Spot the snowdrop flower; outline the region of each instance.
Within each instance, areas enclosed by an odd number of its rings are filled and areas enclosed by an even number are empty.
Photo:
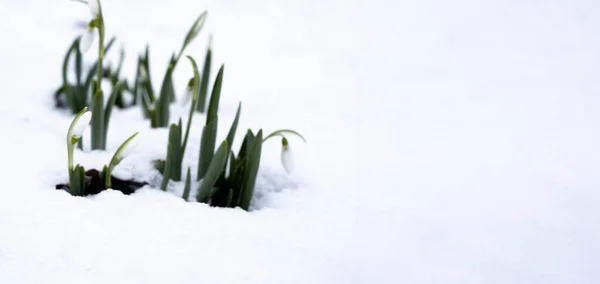
[[[290,173],[294,170],[294,166],[293,153],[288,143],[287,139],[284,136],[282,139],[281,161],[285,170],[288,174]]]
[[[137,144],[139,140],[138,137],[139,132],[137,132],[123,142],[116,152],[113,156],[109,164],[106,168],[105,181],[105,188],[111,188],[111,175],[113,168],[121,162],[125,158],[130,154]]]
[[[83,133],[87,127],[90,123],[91,119],[91,112],[87,111],[87,107],[84,107],[76,116],[71,123],[67,132],[67,147],[68,161],[69,177],[71,177],[71,172],[73,169],[73,158],[74,146],[80,139]]]
[[[68,136],[75,139],[79,139],[82,135],[85,130],[90,123],[91,119],[91,112],[89,111],[85,111],[84,113],[77,117],[75,119],[72,125],[71,130]]]
[[[82,54],[85,54],[91,47],[94,41],[95,35],[95,33],[94,28],[88,27],[82,34],[80,38],[79,47]]]
[[[85,54],[89,50],[93,43],[95,38],[95,33],[96,19],[98,19],[100,11],[98,0],[88,0],[88,7],[92,16],[92,19],[88,26],[82,34],[80,40],[79,46],[81,53]]]
[[[93,18],[94,18],[98,17],[99,13],[99,5],[98,0],[88,0],[88,7]]]
[[[138,143],[139,141],[138,134],[140,133],[138,132],[131,137],[123,143],[123,144],[117,153],[117,156],[119,160],[121,160],[128,156],[133,150]]]
[[[184,91],[184,97],[182,98],[181,105],[183,106],[187,104],[190,100],[194,98],[195,92],[194,94],[195,89],[194,78],[192,77],[189,81]]]

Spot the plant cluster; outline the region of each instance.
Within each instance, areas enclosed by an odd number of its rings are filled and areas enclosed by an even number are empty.
[[[186,48],[199,33],[206,19],[207,12],[203,12],[196,20],[188,32],[178,53],[172,53],[158,96],[154,91],[149,68],[149,47],[138,57],[136,77],[131,86],[120,75],[124,54],[122,50],[118,67],[114,70],[102,67],[105,53],[109,51],[114,42],[114,37],[105,47],[104,42],[105,32],[102,10],[99,0],[80,1],[87,4],[93,17],[82,36],[74,40],[65,57],[63,65],[63,84],[55,94],[59,106],[68,106],[73,113],[77,113],[67,133],[68,166],[69,174],[69,192],[74,195],[86,195],[85,170],[80,164],[73,166],[73,153],[76,143],[81,146],[82,132],[91,121],[91,149],[105,150],[108,127],[113,106],[125,107],[140,105],[146,118],[150,120],[152,128],[169,127],[166,159],[155,161],[155,166],[163,175],[161,189],[165,191],[170,180],[182,181],[182,162],[186,151],[193,115],[197,112],[206,113],[206,121],[202,129],[199,153],[198,169],[196,174],[197,188],[195,200],[219,207],[240,207],[245,210],[249,209],[255,186],[261,157],[263,143],[273,137],[282,137],[281,160],[284,168],[289,174],[293,169],[292,153],[285,134],[293,134],[305,140],[298,132],[286,129],[276,131],[265,136],[262,129],[255,133],[248,129],[239,150],[235,152],[232,147],[241,113],[241,102],[226,138],[217,145],[218,111],[225,66],[221,66],[212,85],[210,97],[208,97],[212,54],[210,39],[201,74],[193,57],[187,56],[195,72],[186,87],[192,98],[185,131],[180,117],[177,124],[170,124],[170,115],[169,106],[176,99],[173,83],[173,72],[183,55]],[[104,188],[111,188],[111,172],[129,153],[137,141],[137,132],[123,143],[115,153],[109,164],[105,166],[99,174]],[[91,46],[97,33],[99,38],[99,49],[98,58],[84,79],[83,75],[82,56]],[[190,200],[192,180],[191,168],[187,167],[183,199]],[[109,79],[113,87],[108,101],[105,106],[101,81],[105,78]],[[68,68],[71,57],[75,58],[76,83],[70,83],[67,79]],[[131,105],[126,105],[123,98],[124,91],[134,95]],[[87,111],[89,105],[93,111]]]

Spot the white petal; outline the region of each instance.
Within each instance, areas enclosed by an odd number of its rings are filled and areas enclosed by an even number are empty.
[[[88,7],[92,16],[94,18],[98,16],[99,12],[99,7],[98,0],[88,0]]]
[[[87,28],[83,33],[81,36],[79,44],[79,48],[82,54],[84,54],[89,50],[92,45],[94,41],[95,35],[95,30],[93,29]]]
[[[128,156],[133,150],[139,141],[139,135],[140,134],[136,135],[128,142],[127,142],[119,152],[118,155],[119,160],[121,160]]]
[[[284,168],[287,173],[291,173],[294,169],[294,164],[293,153],[289,145],[287,146],[282,147],[281,154],[281,161]]]
[[[193,90],[192,90],[188,87],[186,87],[184,91],[184,95],[182,99],[181,100],[181,105],[184,106],[193,98]]]
[[[87,111],[81,115],[74,124],[70,134],[71,137],[75,137],[77,138],[81,137],[83,133],[87,127],[90,123],[91,119],[91,111]]]

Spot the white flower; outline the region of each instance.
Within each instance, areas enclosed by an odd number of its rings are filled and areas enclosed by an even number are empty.
[[[294,169],[294,164],[293,153],[290,147],[286,138],[283,138],[282,140],[281,161],[283,166],[285,170],[288,174],[291,173]]]
[[[98,0],[88,0],[88,7],[93,18],[96,18],[99,14],[99,7]]]
[[[130,154],[133,150],[139,141],[139,132],[132,136],[126,141],[124,143],[120,148],[117,153],[117,156],[118,160],[122,160]]]
[[[79,47],[80,50],[82,54],[84,54],[89,50],[93,43],[94,42],[95,34],[94,28],[92,28],[88,27],[83,33],[80,38]]]
[[[84,113],[79,117],[78,117],[74,123],[70,133],[70,137],[79,138],[80,138],[85,130],[89,124],[91,120],[91,111],[87,111]]]

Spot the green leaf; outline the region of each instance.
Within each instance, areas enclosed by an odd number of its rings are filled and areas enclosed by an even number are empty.
[[[73,42],[69,48],[67,52],[63,61],[62,72],[63,82],[63,86],[67,86],[68,84],[68,66],[71,55],[77,48],[78,50],[79,37],[77,37]]]
[[[240,116],[241,110],[241,102],[240,102],[237,110],[236,115],[228,133],[227,138],[228,143],[229,145],[233,145],[233,141],[235,137]]]
[[[138,55],[137,63],[135,79],[133,82],[133,88],[131,91],[133,95],[133,105],[136,105],[141,102],[141,95],[140,91],[141,89],[140,85],[142,84],[141,81],[142,81],[140,69],[142,65],[142,57]]]
[[[159,160],[154,160],[153,163],[154,168],[162,174],[164,174],[166,161],[165,160],[157,159]]]
[[[208,109],[206,124],[210,123],[212,120],[216,119],[219,106],[219,104],[221,89],[223,78],[224,69],[224,65],[221,65],[221,66],[218,73],[214,83],[212,92]]]
[[[69,188],[69,193],[74,196],[83,196],[85,193],[85,171],[83,167],[78,164],[77,164],[71,173],[70,177]]]
[[[230,185],[233,190],[232,199],[232,206],[236,206],[240,205],[243,188],[243,180],[246,168],[246,162],[248,159],[248,152],[251,150],[255,140],[255,136],[251,130],[248,130],[243,142],[240,150],[238,154],[238,158],[232,161],[233,165],[233,175],[230,171]]]
[[[214,186],[221,173],[222,172],[228,157],[227,152],[229,147],[226,140],[224,140],[218,149],[214,156],[198,189],[198,193],[196,197],[197,201],[200,202],[204,201],[211,194],[213,186]]]
[[[190,167],[188,167],[186,177],[184,189],[184,192],[182,198],[186,201],[188,201],[190,192],[191,190],[191,171]]]
[[[262,128],[256,136],[250,152],[249,151],[248,159],[246,162],[246,167],[244,173],[244,177],[242,183],[242,192],[240,206],[243,210],[248,210],[252,199],[256,182],[258,171],[260,165],[260,161],[262,148],[262,143],[259,142],[262,141],[263,137]]]
[[[105,146],[104,142],[105,140],[104,135],[105,131],[104,122],[104,114],[105,116],[104,107],[104,98],[103,93],[101,89],[99,89],[94,97],[92,108],[91,129],[91,146],[92,150],[105,150]]]
[[[165,167],[163,175],[163,177],[160,188],[164,191],[166,191],[166,188],[168,184],[168,182],[170,178],[171,169],[172,161],[172,154],[171,147],[170,143],[168,143],[167,148],[167,155],[165,163]]]
[[[205,58],[200,87],[197,108],[198,112],[204,113],[206,106],[206,99],[207,95],[210,76],[211,61],[212,55],[211,48],[209,45]]]
[[[168,153],[171,155],[171,159],[167,158],[167,162],[171,163],[170,169],[170,173],[169,175],[172,180],[177,181],[181,181],[181,163],[182,159],[181,150],[181,119],[179,125],[171,124],[169,135],[170,152]]]
[[[236,167],[235,166],[236,162],[235,164],[236,159],[235,155],[232,150],[231,152],[230,150],[229,168],[229,175],[230,179],[235,176]]]
[[[76,48],[75,51],[75,62],[76,78],[77,86],[80,86],[81,84],[82,63],[82,56],[81,52],[79,48]]]
[[[202,134],[200,145],[200,149],[198,169],[197,180],[203,178],[213,157],[214,150],[216,142],[217,126],[218,118],[214,118],[216,119],[204,126]]]
[[[173,94],[173,89],[172,74],[174,66],[170,64],[165,75],[156,107],[156,114],[157,127],[167,127],[168,123],[169,123],[170,111],[169,107],[171,102],[171,97]]]
[[[105,108],[104,123],[104,140],[103,144],[106,145],[107,141],[106,142],[108,129],[109,127],[110,119],[112,111],[114,105],[118,94],[122,88],[124,86],[119,82],[117,82],[112,91],[111,95],[108,100],[107,104]]]
[[[183,45],[181,49],[180,53],[183,53],[183,51],[192,41],[195,38],[202,28],[206,20],[207,12],[205,11],[198,17],[186,35]]]

